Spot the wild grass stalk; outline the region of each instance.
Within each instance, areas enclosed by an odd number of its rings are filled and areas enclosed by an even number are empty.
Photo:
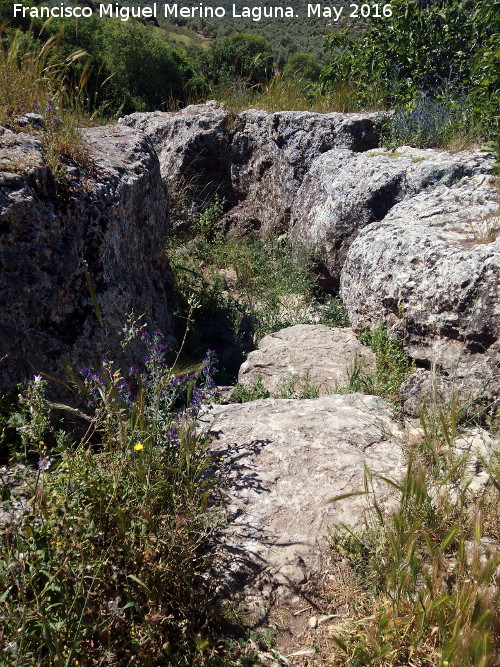
[[[463,454],[453,445],[460,432],[456,401],[452,400],[448,410],[433,400],[426,406],[421,417],[422,439],[409,453],[407,470],[402,480],[380,479],[392,486],[400,501],[395,513],[386,517],[377,505],[370,475],[367,471],[365,492],[372,499],[373,509],[361,534],[336,532],[334,536],[334,553],[339,558],[343,556],[350,562],[354,588],[363,599],[363,618],[346,622],[333,638],[333,664],[356,666],[371,664],[387,667],[436,665],[454,667],[469,665],[485,667],[496,665],[500,642],[498,609],[500,564],[500,549],[490,545],[488,538],[498,539],[498,457],[493,453],[482,463],[489,470],[491,483],[471,492],[471,475],[467,454]]]
[[[44,42],[40,42],[30,33],[24,34],[18,31],[0,32],[0,124],[6,125],[15,131],[27,131],[41,139],[43,156],[57,181],[64,177],[64,163],[71,163],[89,166],[88,156],[79,128],[82,124],[90,122],[90,115],[86,113],[84,100],[91,69],[90,60],[84,50],[77,50],[65,57],[61,54],[58,36],[51,37]],[[79,64],[77,79],[72,73],[75,64]],[[29,119],[25,117],[25,113],[35,114]]]

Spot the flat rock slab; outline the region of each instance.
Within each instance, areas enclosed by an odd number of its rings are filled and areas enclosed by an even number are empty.
[[[241,366],[237,380],[246,387],[253,384],[260,378],[265,389],[273,393],[279,391],[280,385],[292,376],[307,377],[309,383],[319,386],[319,395],[325,395],[347,385],[350,373],[356,363],[362,366],[365,371],[373,370],[375,363],[375,356],[369,348],[361,344],[351,328],[335,328],[322,325],[311,325],[303,324],[286,328],[264,337],[260,342],[258,349],[250,353],[247,359]]]
[[[325,535],[332,524],[344,524],[354,527],[363,525],[367,501],[362,494],[329,504],[328,499],[341,494],[364,491],[364,465],[374,472],[393,478],[401,478],[406,467],[401,444],[404,433],[392,416],[392,406],[383,398],[350,393],[307,400],[264,399],[244,404],[212,406],[203,419],[211,426],[212,448],[227,482],[227,505],[230,521],[224,532],[219,577],[225,595],[244,593],[245,604],[263,614],[275,598],[299,592],[301,585],[322,572],[327,547]],[[394,501],[389,485],[373,479],[381,507],[389,508]]]

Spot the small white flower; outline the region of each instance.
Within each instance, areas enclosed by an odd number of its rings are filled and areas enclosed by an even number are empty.
[[[42,376],[40,375],[35,375],[34,378],[34,384],[36,385],[40,384],[42,380]]]

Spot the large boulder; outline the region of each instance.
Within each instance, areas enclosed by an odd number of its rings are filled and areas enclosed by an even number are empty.
[[[357,151],[367,150],[377,145],[383,113],[350,114],[334,113],[329,114],[289,111],[272,113],[256,110],[248,110],[236,115],[227,111],[223,105],[212,101],[202,105],[189,106],[178,112],[136,113],[123,118],[118,122],[143,130],[151,139],[159,156],[162,173],[172,192],[184,196],[206,200],[215,192],[226,199],[227,216],[226,224],[236,234],[274,231],[287,228],[294,196],[313,159],[322,153],[336,147]]]
[[[251,109],[234,117],[231,139],[231,181],[237,204],[228,214],[228,220],[237,233],[254,228],[265,234],[271,231],[287,231],[293,202],[302,181],[314,159],[332,148],[344,148],[353,151],[365,151],[377,145],[383,113],[347,114],[339,113],[321,114],[309,112],[285,111],[273,113]]]
[[[84,137],[93,166],[88,173],[75,167],[68,168],[66,183],[55,184],[43,157],[40,143],[32,137],[0,128],[0,227],[2,234],[0,253],[0,388],[10,388],[34,373],[44,372],[57,373],[61,371],[61,361],[67,357],[75,364],[91,361],[106,353],[118,356],[121,349],[118,338],[127,313],[145,314],[144,321],[169,333],[171,326],[171,276],[164,250],[167,222],[168,197],[160,173],[158,160],[150,141],[145,135],[125,126],[108,126],[84,130]],[[104,323],[100,326],[93,301],[95,296]]]
[[[500,314],[499,292],[500,276],[500,239],[498,235],[498,191],[495,177],[478,174],[450,187],[442,185],[429,192],[423,192],[394,206],[382,222],[375,223],[363,229],[350,247],[341,277],[341,294],[354,329],[377,327],[384,320],[391,330],[403,339],[405,348],[410,356],[428,366],[434,362],[446,371],[451,379],[456,375],[465,377],[479,363],[486,368],[483,380],[489,375],[491,382],[498,382]]]
[[[403,147],[396,151],[374,150],[356,154],[348,150],[332,150],[318,157],[312,164],[297,194],[293,208],[290,232],[293,242],[307,247],[316,255],[323,265],[331,285],[337,289],[342,268],[350,245],[362,229],[371,223],[382,220],[397,203],[422,191],[428,191],[442,184],[450,186],[460,178],[486,172],[491,168],[493,159],[478,151],[454,153]]]
[[[214,406],[205,417],[213,435],[212,448],[226,481],[229,519],[224,534],[219,572],[222,588],[233,594],[244,591],[246,604],[257,614],[264,614],[275,597],[300,591],[300,586],[321,573],[327,559],[327,529],[334,524],[358,527],[363,525],[368,499],[363,495],[356,495],[331,503],[327,502],[337,495],[364,492],[364,465],[374,472],[397,480],[404,475],[405,461],[401,445],[404,434],[392,417],[393,405],[379,397],[352,394],[328,396],[309,400],[265,399],[243,404]],[[373,476],[377,499],[382,508],[390,508],[395,499],[390,487]]]
[[[260,342],[257,350],[251,352],[239,371],[238,382],[245,386],[252,385],[260,378],[264,388],[274,394],[289,376],[298,376],[319,388],[320,395],[328,394],[348,384],[350,375],[356,363],[366,371],[373,370],[375,363],[374,353],[367,347],[361,344],[351,328],[334,328],[322,325],[301,324],[286,328],[264,337]]]
[[[119,123],[139,130],[149,137],[158,155],[161,173],[167,184],[170,192],[179,197],[200,196],[206,198],[216,192],[232,201],[232,193],[230,181],[229,148],[228,141],[231,116],[222,104],[211,101],[205,104],[191,105],[179,111],[173,112],[138,112],[119,119]]]

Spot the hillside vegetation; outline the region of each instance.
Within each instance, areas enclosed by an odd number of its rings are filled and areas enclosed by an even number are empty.
[[[337,327],[347,326],[347,313],[338,298],[319,289],[310,253],[292,247],[285,238],[227,239],[222,221],[224,202],[216,195],[188,219],[188,231],[170,235],[167,251],[175,280],[179,350],[158,330],[152,331],[132,312],[125,319],[120,342],[127,364],[106,357],[92,360],[59,379],[69,403],[53,403],[50,378],[38,374],[17,391],[0,394],[0,454],[7,465],[1,469],[0,542],[0,664],[19,667],[127,665],[195,667],[240,667],[269,664],[398,667],[494,667],[498,662],[498,559],[482,551],[484,537],[500,540],[498,497],[500,470],[498,453],[480,460],[491,481],[471,501],[466,474],[468,461],[452,444],[463,429],[478,425],[460,411],[454,394],[445,406],[433,401],[422,407],[419,441],[411,449],[404,479],[391,483],[400,500],[391,519],[381,513],[368,469],[364,491],[373,505],[364,531],[332,533],[333,561],[340,575],[330,583],[336,600],[345,600],[346,614],[328,639],[328,655],[316,663],[315,643],[296,658],[283,658],[273,646],[273,635],[247,632],[237,606],[221,603],[213,553],[224,522],[220,466],[209,451],[209,433],[199,420],[205,404],[220,401],[216,383],[233,382],[239,364],[264,336],[292,324],[318,322]],[[52,190],[35,191],[62,209],[72,197],[67,165],[80,165],[82,180],[95,169],[79,128],[139,110],[176,110],[186,104],[216,97],[233,108],[339,110],[394,109],[385,127],[385,144],[459,148],[469,144],[499,147],[500,23],[495,0],[393,0],[394,17],[333,34],[322,52],[323,27],[314,21],[302,36],[271,22],[245,26],[246,32],[233,34],[231,25],[190,22],[183,26],[95,18],[79,22],[11,20],[11,2],[0,7],[0,125],[39,138]],[[370,374],[355,366],[342,393],[363,392],[384,395],[397,412],[399,386],[415,368],[399,341],[382,328],[361,336],[376,357]],[[315,399],[319,390],[305,377],[283,387],[279,398]],[[242,402],[270,396],[259,380],[251,387],[237,387],[231,401]],[[85,275],[98,326],[101,315],[91,275]],[[212,348],[225,337],[230,354],[219,362]],[[499,421],[486,424],[495,435]],[[16,164],[13,179],[26,167]]]
[[[397,110],[390,127],[391,140],[396,143],[416,143],[420,145],[443,145],[460,136],[462,142],[498,140],[500,97],[499,51],[500,19],[493,0],[437,0],[417,3],[412,0],[393,0],[391,18],[351,19],[331,25],[324,19],[289,19],[293,26],[277,18],[259,22],[238,19],[237,24],[230,19],[181,21],[185,26],[173,26],[165,20],[145,22],[92,18],[79,21],[12,19],[11,3],[4,3],[0,9],[0,20],[8,21],[3,43],[22,33],[21,47],[40,51],[52,36],[51,57],[65,63],[69,77],[76,81],[85,70],[86,95],[79,95],[79,103],[88,113],[109,116],[140,110],[171,109],[193,102],[216,98],[237,109],[252,106],[273,110],[284,108],[351,111],[365,109],[392,108]],[[207,35],[212,41],[204,41],[199,33]],[[78,50],[80,58],[70,58]]]

